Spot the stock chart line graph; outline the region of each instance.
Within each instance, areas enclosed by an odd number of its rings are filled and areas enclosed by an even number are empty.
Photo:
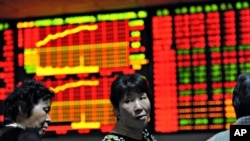
[[[60,134],[66,134],[72,130],[82,133],[88,133],[92,130],[100,129],[103,133],[111,131],[116,121],[111,104],[109,100],[110,86],[113,80],[120,74],[142,73],[148,78],[151,85],[154,97],[153,113],[154,131],[161,133],[204,131],[211,131],[228,129],[230,124],[234,123],[236,119],[232,104],[232,92],[236,82],[237,75],[242,72],[250,72],[250,42],[248,38],[250,33],[250,2],[244,1],[224,2],[196,3],[187,5],[165,6],[130,10],[126,11],[80,14],[69,16],[59,16],[40,18],[22,19],[8,23],[0,22],[0,106],[9,91],[13,89],[14,85],[25,79],[32,78],[40,81],[57,93],[51,111],[52,122],[48,130]],[[4,120],[0,112],[0,122]]]
[[[144,20],[147,15],[144,11],[134,12],[129,12],[113,13],[111,17],[107,16],[111,14],[101,14],[92,16],[72,17],[39,20],[18,22],[17,24],[18,32],[18,47],[23,51],[18,53],[22,58],[18,60],[21,68],[23,68],[25,73],[32,76],[36,79],[41,81],[52,90],[56,92],[56,96],[51,109],[52,124],[61,123],[61,125],[53,125],[47,130],[54,131],[59,134],[64,134],[71,130],[76,130],[79,132],[88,132],[92,129],[99,129],[104,132],[111,130],[116,120],[113,114],[113,110],[109,98],[109,87],[116,76],[115,73],[120,73],[129,74],[142,69],[142,66],[148,64],[149,61],[146,55],[146,46],[142,41],[141,33],[145,30]],[[89,22],[81,21],[88,18]],[[95,22],[92,21],[95,16]]]
[[[65,31],[54,34],[50,34],[46,36],[43,40],[41,40],[36,43],[36,47],[41,47],[41,46],[46,44],[47,43],[51,40],[53,40],[64,37],[68,35],[77,33],[83,30],[87,30],[90,31],[95,30],[99,27],[96,25],[82,25],[75,28],[71,29],[69,29],[65,30]]]

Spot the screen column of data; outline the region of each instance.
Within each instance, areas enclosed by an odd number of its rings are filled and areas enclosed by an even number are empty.
[[[250,72],[249,58],[250,44],[248,38],[250,34],[249,2],[239,2],[229,3],[217,3],[198,5],[193,5],[174,8],[163,8],[156,11],[152,19],[153,37],[154,82],[155,100],[155,130],[161,132],[170,132],[181,131],[217,129],[228,129],[230,124],[235,122],[235,116],[232,104],[232,95],[233,89],[236,83],[237,75],[241,72]]]
[[[52,119],[51,126],[49,126],[48,131],[54,131],[58,134],[65,134],[69,131],[77,131],[80,133],[88,133],[92,130],[100,129],[103,132],[108,132],[112,130],[116,121],[112,106],[109,100],[110,86],[112,82],[118,74],[130,74],[136,71],[143,71],[143,66],[148,64],[149,60],[146,55],[147,47],[142,36],[146,27],[144,21],[147,17],[147,12],[142,9],[137,11],[128,11],[115,13],[101,13],[86,15],[63,17],[59,17],[44,19],[38,19],[27,21],[21,21],[17,23],[18,33],[18,57],[19,71],[22,72],[20,79],[29,76],[43,82],[47,86],[55,91],[56,95],[53,102],[50,114]]]
[[[1,23],[0,21],[0,105],[2,105],[4,100],[9,92],[14,89],[14,57],[14,32],[10,27],[9,23],[4,23],[6,22]],[[0,122],[3,122],[4,119],[2,111],[0,113]]]

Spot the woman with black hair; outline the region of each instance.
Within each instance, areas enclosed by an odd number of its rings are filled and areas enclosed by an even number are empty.
[[[19,85],[9,94],[4,102],[4,110],[5,126],[0,129],[0,141],[41,141],[41,137],[45,132],[47,128],[50,121],[49,113],[51,105],[51,101],[54,96],[54,92],[45,87],[45,86],[34,80],[28,80]]]
[[[246,73],[243,73],[238,76],[236,85],[234,88],[233,93],[233,97],[232,102],[233,106],[236,116],[236,120],[235,125],[250,125],[250,84],[250,74]],[[207,141],[230,141],[230,130],[226,130],[218,133],[209,138]]]
[[[130,74],[128,75],[121,75],[115,79],[111,86],[111,91],[110,98],[112,105],[114,109],[117,120],[115,127],[112,132],[106,135],[101,141],[156,141],[155,137],[149,133],[146,127],[150,119],[152,97],[149,91],[148,85],[147,81],[145,77],[139,74]]]

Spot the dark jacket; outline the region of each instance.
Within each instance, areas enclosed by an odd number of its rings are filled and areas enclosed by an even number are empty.
[[[0,141],[41,141],[40,135],[38,133],[35,129],[28,128],[24,129],[16,127],[9,126],[5,126],[0,129]]]
[[[227,131],[222,131],[209,138],[207,141],[230,141],[230,130],[225,130]],[[238,119],[237,120],[235,124],[238,125],[250,125],[250,116],[244,116],[246,117],[242,117]]]

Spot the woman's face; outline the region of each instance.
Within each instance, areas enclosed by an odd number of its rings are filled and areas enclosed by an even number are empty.
[[[32,110],[32,113],[30,117],[28,118],[26,123],[29,123],[27,127],[34,128],[36,128],[39,132],[40,135],[43,135],[45,132],[51,119],[50,119],[49,115],[51,102],[49,98],[48,100],[40,100],[37,105],[36,104]]]
[[[119,122],[120,122],[124,123],[122,124],[129,128],[140,129],[144,128],[147,124],[150,117],[151,105],[148,97],[146,93],[139,93],[131,92],[130,94],[124,95],[119,104],[118,117],[119,115]]]

